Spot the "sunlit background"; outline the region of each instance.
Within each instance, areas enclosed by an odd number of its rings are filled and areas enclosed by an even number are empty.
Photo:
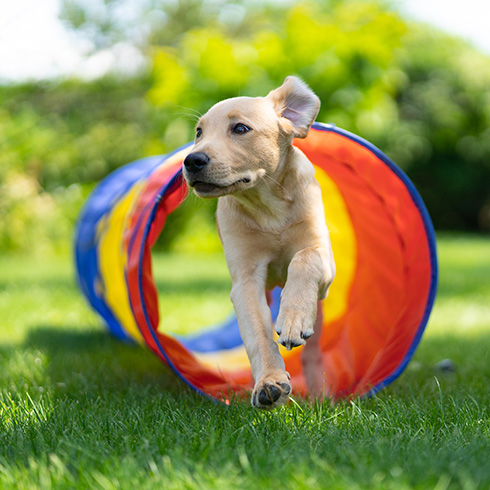
[[[86,54],[91,52],[94,43],[89,39],[82,39],[74,35],[59,18],[62,8],[62,0],[18,0],[14,2],[4,2],[0,8],[0,81],[17,81],[32,78],[47,78],[60,75],[76,75],[86,79],[97,77],[116,67],[129,74],[135,73],[145,65],[145,59],[134,46],[134,39],[130,38],[114,47],[87,59]],[[405,18],[427,23],[448,33],[463,38],[485,53],[490,54],[490,35],[487,21],[490,17],[490,3],[485,0],[471,0],[463,2],[449,2],[442,0],[396,0],[391,3]],[[233,7],[228,7],[230,16],[237,15]],[[96,5],[96,0],[82,3]],[[145,19],[152,24],[155,19]],[[161,2],[171,5],[177,2]],[[133,4],[141,4],[133,0]],[[141,29],[146,30],[142,24]]]
[[[452,2],[415,0],[397,1],[326,1],[122,0],[20,0],[2,3],[0,10],[0,250],[43,254],[65,252],[70,248],[73,226],[84,199],[97,182],[118,166],[146,155],[165,153],[193,139],[193,112],[204,112],[216,101],[236,95],[264,95],[290,74],[300,75],[323,100],[318,120],[335,124],[373,142],[405,170],[421,192],[438,230],[490,231],[490,35],[488,29],[490,5],[487,1]],[[184,206],[173,218],[172,229],[160,246],[165,249],[207,243],[211,250],[217,245],[212,221],[213,204],[202,205],[191,213]]]

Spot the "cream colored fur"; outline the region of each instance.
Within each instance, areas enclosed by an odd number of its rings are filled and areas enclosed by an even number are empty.
[[[323,369],[319,344],[322,320],[318,302],[325,298],[335,274],[335,266],[324,215],[320,186],[315,179],[313,166],[303,153],[291,144],[294,137],[305,137],[319,110],[320,100],[298,77],[288,77],[282,86],[263,97],[254,98],[242,97],[225,100],[212,107],[197,123],[195,144],[184,163],[184,177],[199,197],[219,197],[217,217],[219,231],[232,281],[231,297],[238,320],[241,335],[250,361],[255,383],[251,404],[260,408],[273,408],[287,401],[291,391],[290,378],[273,336],[273,328],[266,292],[277,286],[283,287],[280,310],[275,329],[279,336],[278,342],[290,349],[303,344],[311,336],[302,354],[303,367],[310,390],[319,395],[322,391]]]

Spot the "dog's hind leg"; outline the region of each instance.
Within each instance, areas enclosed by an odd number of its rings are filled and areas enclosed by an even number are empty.
[[[317,307],[317,315],[314,329],[314,333],[308,340],[305,345],[301,354],[303,373],[306,379],[307,386],[310,394],[319,398],[325,395],[325,386],[323,360],[320,340],[321,338],[323,323],[323,313],[322,302],[318,302]]]

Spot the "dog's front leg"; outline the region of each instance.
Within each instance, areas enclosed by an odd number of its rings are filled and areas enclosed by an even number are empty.
[[[314,334],[314,326],[317,313],[317,303],[326,297],[327,291],[335,273],[335,267],[330,255],[325,250],[314,248],[306,248],[296,253],[289,264],[286,283],[281,296],[281,305],[275,328],[280,337],[277,341],[289,349],[305,344],[305,340]]]
[[[255,266],[253,271],[249,273],[242,273],[233,283],[231,297],[237,317],[242,338],[250,361],[255,384],[251,401],[252,405],[258,408],[273,408],[287,402],[291,389],[289,374],[285,370],[285,366],[277,345],[272,336],[273,331],[270,311],[267,303],[265,291],[265,277],[267,266],[262,267]]]

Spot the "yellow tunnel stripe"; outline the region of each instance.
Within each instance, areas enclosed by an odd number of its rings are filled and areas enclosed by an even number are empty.
[[[103,288],[105,299],[124,331],[138,343],[143,345],[144,341],[140,333],[130,306],[129,295],[125,277],[125,270],[127,262],[127,251],[124,245],[124,231],[130,215],[130,210],[143,185],[142,183],[138,183],[113,207],[111,213],[105,217],[103,226],[99,226],[100,237],[99,242],[99,264],[101,275],[103,279]]]
[[[349,294],[356,273],[357,253],[357,241],[352,222],[343,197],[338,187],[322,168],[316,167],[316,177],[321,187],[326,222],[329,230],[333,253],[336,266],[336,276],[323,307],[324,313],[324,325],[333,322],[345,314],[347,310]]]

